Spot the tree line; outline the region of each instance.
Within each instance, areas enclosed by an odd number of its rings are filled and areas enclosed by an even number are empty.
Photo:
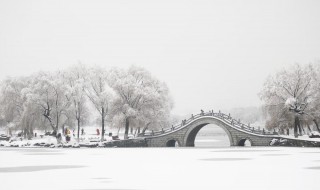
[[[295,137],[313,131],[313,128],[319,132],[320,132],[319,126],[320,118],[320,64],[318,63],[304,65],[296,64],[277,72],[274,74],[269,76],[265,82],[262,90],[259,95],[264,102],[267,115],[266,128],[270,130],[273,129],[277,129],[282,133],[289,133],[289,129],[293,128]]]
[[[151,73],[145,69],[140,67],[132,66],[126,69],[114,68],[108,69],[96,66],[92,67],[88,67],[82,64],[77,64],[65,70],[52,72],[40,72],[24,77],[7,77],[0,84],[0,124],[9,129],[22,130],[26,138],[32,138],[34,129],[44,129],[48,127],[56,134],[65,126],[77,128],[77,137],[79,138],[80,127],[86,123],[89,119],[96,116],[101,126],[101,140],[103,140],[107,123],[111,127],[120,129],[124,128],[124,138],[127,139],[130,129],[139,132],[143,132],[149,129],[157,129],[169,125],[170,118],[170,113],[173,106],[173,102],[167,85],[151,75]]]

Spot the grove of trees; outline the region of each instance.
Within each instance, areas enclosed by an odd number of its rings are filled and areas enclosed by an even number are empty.
[[[101,127],[101,139],[103,141],[106,125],[119,129],[124,128],[125,132],[124,139],[128,138],[129,129],[138,131],[147,129],[151,130],[158,129],[167,125],[170,120],[170,113],[173,105],[169,90],[165,83],[152,76],[150,72],[140,67],[132,66],[127,69],[122,69],[114,68],[109,70],[99,67],[88,67],[79,63],[63,71],[49,72],[39,72],[26,77],[8,77],[0,83],[0,124],[5,127],[10,131],[15,130],[22,130],[25,138],[32,138],[34,129],[49,129],[55,133],[58,133],[66,126],[77,129],[78,138],[80,129],[90,118],[97,117]]]
[[[267,78],[262,90],[260,93],[260,97],[264,102],[267,115],[266,128],[269,129],[277,129],[280,131],[289,131],[289,129],[293,128],[295,137],[311,132],[314,129],[320,132],[319,126],[320,118],[320,64],[313,64],[303,65],[295,64],[288,68],[282,70]]]

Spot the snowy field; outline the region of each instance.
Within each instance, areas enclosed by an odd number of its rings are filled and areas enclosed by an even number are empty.
[[[92,149],[88,148],[74,149],[20,148],[0,147],[0,189],[24,189],[41,190],[45,189],[64,190],[120,190],[153,189],[157,190],[176,189],[199,189],[204,190],[221,189],[243,189],[247,190],[276,189],[304,189],[308,190],[319,189],[320,165],[320,148],[294,148],[272,147],[254,147],[202,148],[98,148]]]

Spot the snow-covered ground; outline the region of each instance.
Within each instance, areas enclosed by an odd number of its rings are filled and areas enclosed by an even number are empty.
[[[14,148],[0,147],[0,188],[7,190],[25,189],[40,190],[46,189],[63,190],[99,190],[124,189],[128,190],[139,189],[145,190],[194,189],[208,190],[217,189],[221,190],[226,189],[265,190],[282,189],[306,189],[310,190],[319,189],[318,179],[320,175],[320,148],[251,147],[209,148],[107,148],[57,149],[35,148]]]

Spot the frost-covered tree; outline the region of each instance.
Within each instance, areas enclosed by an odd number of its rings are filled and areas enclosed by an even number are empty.
[[[97,67],[96,67],[89,69],[89,71],[86,79],[86,83],[85,92],[88,98],[94,106],[95,108],[99,113],[101,121],[101,141],[105,140],[104,139],[105,127],[106,116],[107,116],[111,106],[113,99],[113,91],[111,87],[110,89],[109,82],[110,82],[109,75],[108,71],[103,68]]]
[[[88,73],[87,74],[87,69],[84,65],[80,64],[79,64],[69,68],[64,74],[64,79],[66,86],[68,90],[65,93],[71,102],[71,106],[69,108],[69,115],[71,115],[71,117],[75,118],[77,125],[77,137],[79,141],[81,123],[84,123],[88,117],[87,98],[85,91],[85,78]]]
[[[26,96],[29,102],[35,104],[41,110],[42,116],[46,118],[50,125],[53,131],[58,132],[60,126],[64,124],[68,118],[67,111],[71,104],[70,98],[65,93],[68,89],[64,82],[61,72],[50,73],[40,72],[34,76],[30,82],[29,88],[25,90]]]
[[[128,137],[129,128],[137,130],[141,128],[143,132],[148,129],[157,129],[169,126],[170,120],[170,112],[172,108],[172,103],[167,86],[152,76],[149,72],[142,68],[136,67],[131,67],[125,70],[119,69],[113,69],[111,72],[99,67],[87,68],[81,64],[72,67],[65,71],[51,72],[39,72],[28,77],[8,78],[1,83],[0,110],[0,120],[7,122],[9,126],[21,127],[29,138],[35,127],[40,128],[48,126],[57,133],[60,128],[65,125],[72,126],[77,122],[79,138],[80,124],[91,116],[88,111],[87,102],[91,102],[94,108],[98,111],[102,127],[101,134],[101,139],[103,142],[105,131],[105,124],[107,120],[107,114],[111,116],[108,122],[112,121],[111,125],[125,126],[125,138]]]
[[[25,77],[10,77],[1,82],[0,100],[0,108],[1,116],[4,121],[6,121],[8,127],[12,128],[13,127],[17,127],[21,126],[21,120],[23,116],[25,111],[25,107],[24,105],[26,100],[25,99],[22,94],[22,90],[27,87],[29,79]]]
[[[129,127],[137,127],[144,126],[144,131],[151,126],[155,127],[163,124],[170,119],[169,118],[170,112],[172,108],[172,103],[167,86],[154,77],[146,70],[139,67],[131,66],[128,70],[118,69],[113,69],[111,72],[111,87],[113,88],[117,95],[113,105],[112,114],[114,123],[124,123],[125,129],[124,139],[128,139]]]
[[[312,76],[311,87],[313,96],[312,97],[312,102],[309,106],[308,115],[311,116],[305,119],[305,123],[307,123],[307,125],[308,129],[310,124],[311,125],[312,121],[315,125],[315,126],[319,133],[320,132],[319,121],[320,123],[320,61],[318,61],[312,64]]]
[[[312,65],[303,66],[297,64],[287,69],[283,70],[268,78],[265,83],[263,89],[260,93],[260,97],[265,103],[269,116],[266,123],[268,128],[287,128],[293,125],[294,129],[294,133],[297,138],[298,135],[298,129],[301,136],[302,130],[301,121],[306,117],[310,117],[310,109],[314,99],[315,92],[312,86],[314,78],[313,77],[313,69]]]

